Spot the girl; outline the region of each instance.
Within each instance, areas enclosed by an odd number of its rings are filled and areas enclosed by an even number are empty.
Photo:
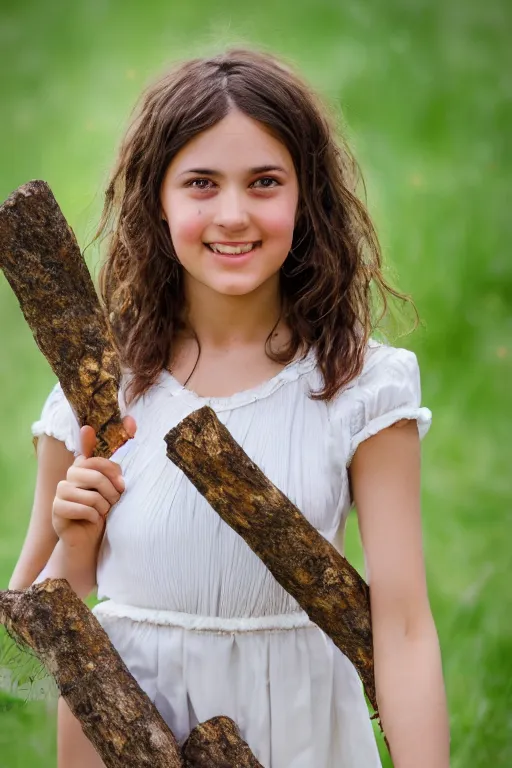
[[[108,234],[108,254],[100,274],[100,290],[123,364],[119,406],[134,437],[109,460],[91,458],[95,437],[92,427],[80,427],[58,384],[52,391],[32,432],[39,439],[37,484],[31,526],[10,587],[25,587],[37,577],[65,577],[83,598],[96,587],[101,603],[93,610],[136,679],[181,741],[197,723],[222,713],[233,718],[264,768],[377,768],[380,760],[360,681],[354,667],[305,614],[237,534],[227,526],[165,454],[164,434],[192,411],[208,403],[250,457],[328,540],[343,532],[350,508],[356,504],[370,588],[379,710],[397,768],[448,767],[448,730],[439,644],[428,601],[422,552],[420,510],[420,441],[430,426],[431,412],[420,405],[420,377],[415,354],[373,340],[371,288],[404,299],[383,280],[378,242],[367,212],[355,195],[355,165],[345,145],[335,143],[334,131],[316,97],[291,69],[268,54],[233,49],[216,57],[185,62],[146,90],[124,140],[110,185],[98,234]],[[59,705],[59,767],[96,768],[103,765],[62,700]]]

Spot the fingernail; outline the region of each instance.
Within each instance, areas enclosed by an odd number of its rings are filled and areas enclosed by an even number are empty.
[[[124,479],[121,475],[119,478],[120,485],[124,491],[126,487],[126,484]]]

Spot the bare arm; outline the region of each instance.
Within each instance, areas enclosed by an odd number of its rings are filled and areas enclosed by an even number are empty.
[[[78,597],[84,599],[90,595],[96,587],[96,570],[99,545],[95,548],[71,547],[65,545],[63,541],[59,540],[56,545],[47,564],[39,575],[34,581],[39,583],[47,578],[65,578]]]
[[[9,583],[9,589],[24,589],[32,584],[47,563],[57,543],[58,539],[52,524],[52,506],[58,483],[65,478],[68,468],[73,464],[74,456],[65,446],[63,442],[47,435],[42,435],[38,440],[37,449],[38,466],[34,501],[29,526],[22,550]]]
[[[96,588],[96,571],[97,559],[102,537],[97,535],[90,536],[84,535],[79,537],[80,544],[68,544],[59,539],[52,523],[52,512],[58,487],[66,478],[70,469],[75,462],[74,455],[68,451],[62,442],[43,434],[38,441],[38,467],[35,496],[31,520],[23,549],[9,585],[9,589],[23,589],[46,578],[65,578],[79,597],[85,598]],[[95,437],[90,427],[88,436],[82,436],[83,449],[87,456],[91,454],[94,447]]]
[[[439,642],[428,599],[422,542],[420,500],[420,443],[416,421],[403,421],[370,437],[358,447],[350,468],[351,480],[368,572],[373,630],[376,685],[379,710],[384,730],[389,741],[395,768],[449,768],[449,727]]]

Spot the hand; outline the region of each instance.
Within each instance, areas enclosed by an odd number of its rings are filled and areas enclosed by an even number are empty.
[[[66,479],[58,483],[52,511],[53,527],[65,546],[70,548],[95,547],[99,544],[104,532],[107,515],[113,505],[120,499],[125,487],[120,465],[108,459],[92,456],[97,441],[94,429],[88,425],[80,429],[82,454],[78,456],[68,470]],[[130,437],[134,437],[137,427],[133,418],[127,415],[123,420],[123,424]]]

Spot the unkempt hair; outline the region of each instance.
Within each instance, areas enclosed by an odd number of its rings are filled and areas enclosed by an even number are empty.
[[[383,276],[379,241],[367,210],[355,191],[361,179],[356,161],[336,128],[333,116],[308,85],[284,62],[266,52],[234,48],[209,58],[198,58],[179,64],[147,88],[136,105],[106,191],[103,213],[94,239],[107,240],[107,251],[99,273],[99,291],[122,362],[133,374],[126,397],[128,403],[145,393],[168,365],[177,333],[193,331],[186,325],[183,269],[174,250],[167,223],[162,219],[160,193],[165,171],[178,152],[199,133],[215,126],[234,108],[259,122],[286,146],[293,160],[299,184],[298,216],[291,249],[280,272],[281,314],[291,331],[290,342],[279,354],[270,350],[271,331],[264,346],[270,359],[286,365],[296,357],[299,349],[315,347],[324,388],[310,395],[311,399],[330,400],[362,371],[366,344],[388,311],[388,295],[409,303],[417,314],[413,301],[390,286]],[[375,309],[380,303],[382,312],[376,317]]]

